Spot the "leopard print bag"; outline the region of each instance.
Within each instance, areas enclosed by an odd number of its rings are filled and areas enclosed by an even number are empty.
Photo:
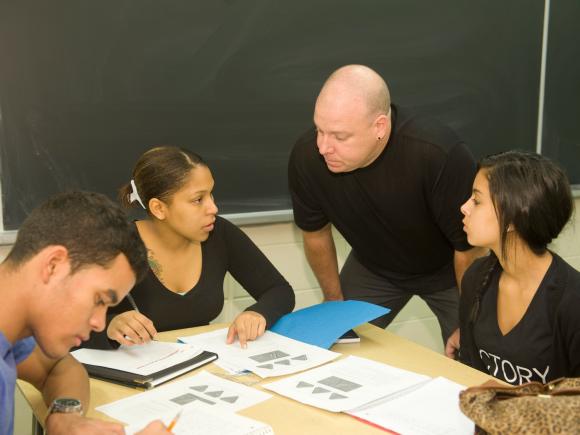
[[[544,385],[538,382],[532,382],[517,386],[508,386],[504,387],[499,385],[470,387],[460,393],[460,410],[477,425],[476,433],[481,434],[499,435],[526,434],[580,434],[580,378],[560,378]]]

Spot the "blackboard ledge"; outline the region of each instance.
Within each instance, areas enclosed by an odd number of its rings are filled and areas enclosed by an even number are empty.
[[[287,209],[283,210],[244,213],[230,214],[224,214],[222,216],[238,226],[258,224],[267,224],[289,222],[293,221],[293,214],[291,209]],[[7,231],[0,231],[0,246],[7,245],[11,245],[15,242],[17,234],[17,230],[11,230]]]
[[[267,224],[289,222],[293,222],[293,213],[291,209],[282,210],[231,214],[224,214],[222,216],[238,226],[246,225]],[[0,231],[0,246],[13,244],[16,239],[17,232],[15,229],[10,231]],[[572,185],[572,194],[574,198],[580,198],[580,184]]]
[[[246,225],[280,223],[293,221],[293,211],[289,208],[284,210],[243,213],[223,214],[221,216],[238,226]]]
[[[11,245],[15,242],[17,234],[17,230],[11,230],[9,231],[1,231],[0,234],[0,246],[5,245]]]

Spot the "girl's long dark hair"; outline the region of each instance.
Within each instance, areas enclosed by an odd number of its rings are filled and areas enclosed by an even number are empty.
[[[536,255],[540,255],[546,252],[548,244],[557,237],[571,217],[574,206],[569,181],[563,170],[555,163],[546,157],[533,153],[517,151],[510,151],[485,157],[479,164],[478,169],[484,171],[488,179],[490,195],[499,221],[501,254],[504,259],[508,257],[511,239],[507,234],[514,230]],[[489,267],[476,294],[475,301],[470,318],[473,323],[478,316],[480,302],[490,283],[494,270],[500,265],[496,255],[491,252],[489,260]]]

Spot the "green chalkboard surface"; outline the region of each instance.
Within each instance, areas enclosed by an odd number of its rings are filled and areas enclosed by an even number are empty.
[[[16,229],[33,206],[55,192],[78,188],[101,191],[114,197],[117,188],[127,181],[133,164],[140,153],[152,146],[162,144],[182,145],[199,153],[208,161],[216,179],[215,195],[222,213],[289,209],[286,176],[287,157],[296,138],[310,126],[314,101],[322,82],[331,71],[347,63],[364,63],[378,70],[390,84],[393,101],[439,118],[457,130],[477,157],[508,148],[534,149],[536,140],[543,14],[543,0],[524,0],[472,2],[461,0],[358,0],[270,0],[146,0],[55,1],[5,0],[0,5],[0,147],[4,229]]]

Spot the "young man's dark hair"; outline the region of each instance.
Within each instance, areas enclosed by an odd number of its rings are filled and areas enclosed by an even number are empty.
[[[71,274],[85,266],[96,265],[105,267],[121,253],[125,255],[139,282],[148,270],[146,250],[134,224],[128,221],[125,213],[119,206],[103,194],[77,191],[59,194],[49,199],[30,214],[19,229],[17,239],[5,262],[17,268],[43,249],[52,245],[60,245],[67,248],[71,266]]]

